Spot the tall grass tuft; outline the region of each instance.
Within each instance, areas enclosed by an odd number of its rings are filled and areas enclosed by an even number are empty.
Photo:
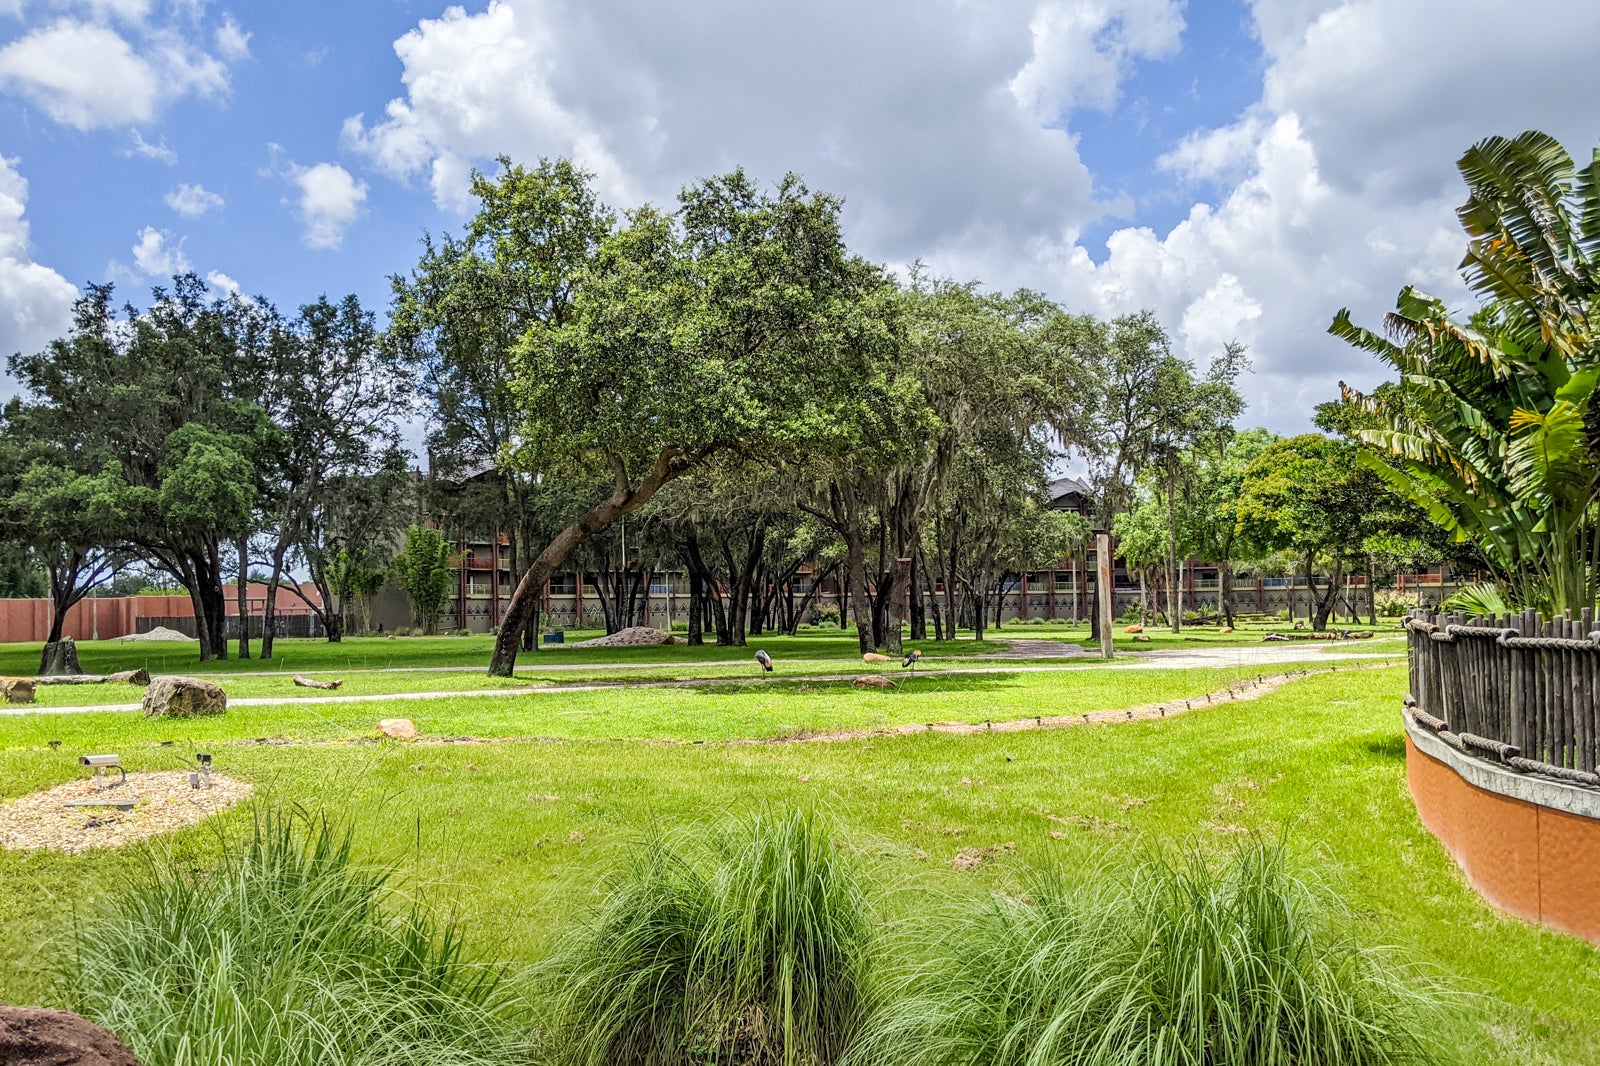
[[[687,1063],[822,1066],[837,1062],[863,1024],[874,933],[860,875],[815,816],[797,812],[780,817],[759,816],[722,830],[703,843],[656,841],[642,850],[613,886],[595,919],[570,938],[548,965],[552,1018],[545,1051],[552,1061],[580,1066],[674,1066]]]
[[[397,916],[384,907],[387,872],[363,868],[351,855],[351,833],[307,815],[271,811],[258,815],[253,833],[227,863],[213,872],[160,864],[80,929],[64,982],[75,1009],[121,1035],[143,1062],[165,1066],[464,1066],[520,1061],[525,1039],[515,1024],[518,1003],[502,969],[468,961],[458,929],[437,924],[417,907]]]
[[[1281,847],[1257,843],[1238,850],[1227,865],[1214,868],[1198,856],[1149,864],[1129,880],[1073,893],[1058,877],[1040,876],[1026,899],[997,897],[955,928],[939,928],[938,962],[911,976],[880,1012],[850,1057],[850,1063],[943,1066],[1377,1066],[1436,1061],[1427,1033],[1438,1000],[1429,983],[1394,966],[1383,953],[1362,949],[1332,930],[1332,904],[1289,874]]]

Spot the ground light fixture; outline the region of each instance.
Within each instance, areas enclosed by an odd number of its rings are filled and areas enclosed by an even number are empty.
[[[204,788],[209,789],[211,785],[211,777],[212,756],[208,753],[197,753],[196,758],[199,770],[190,772],[189,777],[191,788],[196,789]]]
[[[79,756],[79,764],[94,768],[94,777],[97,792],[107,787],[117,787],[126,783],[126,771],[121,767],[119,755],[114,754],[101,754]],[[119,779],[110,786],[105,785],[106,770],[113,770],[120,775]]]

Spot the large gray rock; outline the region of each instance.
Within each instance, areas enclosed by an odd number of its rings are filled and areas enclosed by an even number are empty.
[[[184,718],[218,714],[225,712],[227,703],[224,691],[214,683],[190,677],[170,676],[154,678],[145,690],[142,702],[144,716]]]
[[[28,1007],[0,1006],[0,1062],[12,1066],[141,1066],[134,1055],[115,1035],[74,1013]]]

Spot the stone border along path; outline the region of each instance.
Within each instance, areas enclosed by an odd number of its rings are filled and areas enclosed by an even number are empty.
[[[1233,647],[1140,653],[1137,661],[1105,665],[1096,660],[1073,666],[1025,665],[942,670],[925,668],[892,674],[901,678],[1063,672],[1094,670],[1176,669],[1269,666],[1318,659],[1338,661],[1388,659],[1399,665],[1399,653],[1325,651],[1322,655],[1287,654],[1311,650],[1302,645],[1286,647]],[[313,706],[468,698],[503,698],[618,689],[685,688],[722,685],[788,684],[853,681],[865,673],[784,676],[768,675],[677,680],[560,683],[514,688],[375,694],[292,697],[245,697],[229,700],[228,708],[298,705]],[[143,709],[139,703],[47,707],[25,705],[0,707],[0,717],[50,714],[131,713]],[[1244,656],[1228,655],[1242,650],[1267,654]]]
[[[1116,710],[1093,711],[1076,714],[977,723],[949,721],[855,730],[789,734],[765,738],[736,738],[710,741],[657,738],[612,737],[604,740],[644,744],[712,747],[824,743],[901,737],[933,733],[962,736],[983,733],[1008,733],[1169,718],[1206,707],[1261,698],[1291,682],[1338,671],[1337,665],[1324,668],[1269,675],[1196,696]],[[574,742],[574,738],[541,736],[485,737],[434,735],[401,742],[414,747],[526,743],[561,744]],[[329,747],[339,745],[363,745],[383,743],[383,738],[364,735],[306,740],[274,738],[238,739],[217,742],[217,746]],[[1396,664],[1362,662],[1346,667],[1346,671],[1382,668]]]

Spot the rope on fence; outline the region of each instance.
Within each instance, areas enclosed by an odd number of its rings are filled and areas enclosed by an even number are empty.
[[[1600,650],[1600,628],[1592,632],[1585,638],[1537,637],[1524,637],[1514,628],[1473,626],[1453,624],[1443,626],[1413,618],[1406,618],[1403,625],[1407,631],[1424,634],[1434,641],[1453,644],[1459,637],[1493,638],[1499,644],[1509,647],[1542,650]]]

